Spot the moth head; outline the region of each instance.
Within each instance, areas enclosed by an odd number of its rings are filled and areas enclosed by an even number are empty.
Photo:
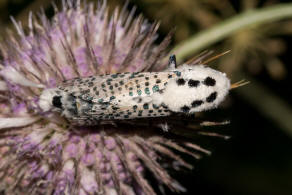
[[[165,89],[162,94],[163,98],[162,99],[163,103],[171,110],[175,112],[179,112],[192,113],[212,109],[218,106],[224,99],[228,92],[230,88],[230,81],[225,74],[215,70],[203,65],[190,66],[188,65],[183,65],[175,71],[179,76],[169,81]]]
[[[63,96],[57,89],[53,88],[51,89],[45,89],[40,96],[39,101],[39,105],[42,110],[42,111],[46,112],[51,110],[56,111],[58,111],[62,109],[63,107]]]

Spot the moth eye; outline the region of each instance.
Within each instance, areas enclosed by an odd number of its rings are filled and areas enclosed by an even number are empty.
[[[53,106],[61,109],[62,108],[62,104],[61,100],[62,96],[54,96],[52,102]]]

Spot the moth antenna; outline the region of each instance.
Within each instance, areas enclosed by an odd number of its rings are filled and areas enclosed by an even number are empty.
[[[249,81],[241,80],[241,81],[231,84],[230,89],[234,89],[248,84],[251,82]]]
[[[174,55],[170,55],[169,59],[169,63],[168,64],[169,68],[173,69],[176,68],[177,68],[176,56]]]
[[[228,50],[224,52],[210,58],[209,58],[202,62],[202,64],[206,64],[216,59],[217,59],[222,56],[230,52],[232,50]]]

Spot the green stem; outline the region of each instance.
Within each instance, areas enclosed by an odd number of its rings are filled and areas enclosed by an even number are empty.
[[[292,17],[292,3],[286,3],[284,4],[280,4],[260,9],[250,10],[238,15],[237,15],[214,26],[197,34],[183,42],[177,45],[174,49],[172,53],[175,53],[178,61],[182,61],[186,57],[198,52],[203,49],[205,49],[209,46],[225,38],[235,32],[252,25],[257,25],[266,23],[271,22],[282,19]]]

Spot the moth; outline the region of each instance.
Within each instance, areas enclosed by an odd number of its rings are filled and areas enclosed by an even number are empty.
[[[175,57],[173,54],[169,59],[169,65],[168,69],[162,72],[129,72],[87,77],[88,78],[77,78],[65,81],[55,88],[45,89],[40,96],[39,105],[44,112],[49,111],[58,112],[74,124],[79,125],[94,125],[106,120],[118,120],[133,119],[149,117],[159,117],[171,115],[173,113],[181,113],[190,114],[215,108],[222,102],[229,91],[230,87],[230,82],[225,73],[220,72],[204,65],[189,65],[185,64],[177,67]]]

